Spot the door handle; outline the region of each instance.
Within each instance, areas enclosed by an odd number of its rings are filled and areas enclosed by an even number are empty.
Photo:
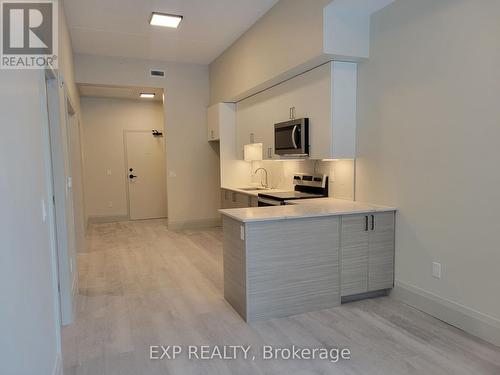
[[[138,177],[132,174],[130,174],[129,177],[131,179],[136,178]]]
[[[365,216],[365,231],[368,231],[369,225],[368,220],[369,222],[368,216]]]
[[[298,125],[296,125],[293,127],[292,134],[292,141],[294,149],[297,149],[298,148],[297,145],[295,138],[296,138],[296,132],[298,128]]]
[[[371,221],[372,219],[371,227],[372,232],[375,228],[375,219],[374,215],[371,215]]]

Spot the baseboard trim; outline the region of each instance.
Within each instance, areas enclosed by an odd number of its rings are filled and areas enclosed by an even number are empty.
[[[103,223],[108,223],[117,222],[128,221],[129,219],[128,215],[94,215],[92,216],[88,216],[88,224]]]
[[[168,229],[173,230],[198,229],[209,228],[218,227],[222,225],[221,218],[207,218],[205,219],[200,219],[178,220],[168,220]]]
[[[58,353],[55,360],[54,369],[52,374],[55,375],[63,375],[62,360],[61,355],[62,354]]]
[[[437,318],[468,333],[500,347],[500,320],[492,317],[470,308],[441,297],[417,287],[398,281],[396,281],[394,289],[391,293],[391,297],[403,302],[413,307]]]
[[[367,299],[380,297],[389,295],[390,290],[388,289],[383,289],[381,290],[375,291],[362,293],[354,295],[345,296],[341,297],[341,303],[349,303]]]

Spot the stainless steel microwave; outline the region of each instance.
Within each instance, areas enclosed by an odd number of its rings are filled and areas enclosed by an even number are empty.
[[[293,157],[305,157],[309,155],[309,118],[301,118],[275,124],[275,132],[274,136],[275,144],[275,152],[277,155]]]

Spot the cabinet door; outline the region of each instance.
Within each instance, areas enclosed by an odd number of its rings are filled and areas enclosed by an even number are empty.
[[[394,212],[387,212],[370,215],[370,233],[368,267],[368,291],[374,291],[393,287],[394,273]]]
[[[274,121],[273,104],[269,97],[269,93],[261,93],[246,99],[237,103],[236,122],[237,154],[238,158],[243,159],[243,148],[245,144],[254,143],[263,143],[263,159],[270,159],[269,155],[274,153],[269,153],[269,147],[272,151],[274,147]]]
[[[341,296],[353,295],[366,292],[368,287],[368,261],[369,239],[369,233],[367,230],[367,215],[351,215],[342,217],[341,238]]]
[[[250,196],[246,194],[240,193],[236,193],[235,199],[236,207],[239,208],[244,208],[249,207]]]
[[[214,141],[219,140],[219,103],[208,108],[207,113],[207,120],[208,136],[208,140],[210,141]]]
[[[230,201],[229,200],[230,192],[224,189],[221,189],[221,208],[224,209],[231,208],[229,204]]]
[[[236,194],[238,193],[228,190],[222,189],[222,195],[221,199],[222,203],[222,208],[227,209],[234,208],[238,208],[236,198]]]
[[[250,207],[258,207],[258,198],[254,196],[253,195],[250,199]]]

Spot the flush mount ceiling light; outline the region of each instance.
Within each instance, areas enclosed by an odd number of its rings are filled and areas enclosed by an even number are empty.
[[[160,26],[173,28],[177,28],[183,18],[183,16],[163,13],[153,12],[150,20],[150,24],[154,26]]]
[[[146,98],[150,99],[155,97],[155,93],[140,93],[140,98]]]

